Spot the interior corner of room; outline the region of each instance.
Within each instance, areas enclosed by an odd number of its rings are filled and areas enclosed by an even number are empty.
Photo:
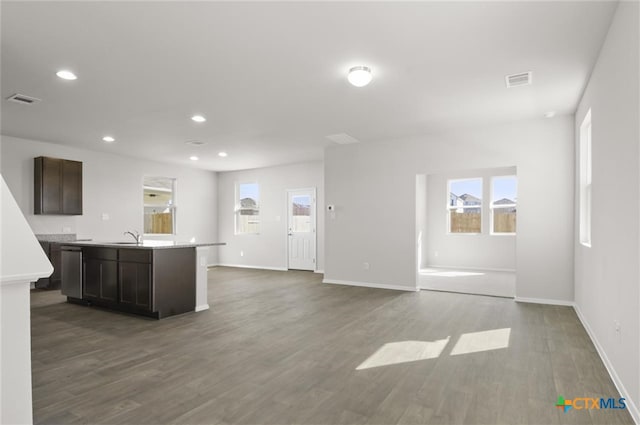
[[[583,1],[567,2],[255,3],[199,2],[3,2],[1,19],[2,121],[0,131],[2,364],[1,423],[538,423],[640,424],[640,4],[636,1]],[[601,399],[596,412],[580,402]]]

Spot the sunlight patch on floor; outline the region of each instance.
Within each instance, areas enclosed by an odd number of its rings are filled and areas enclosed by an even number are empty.
[[[455,345],[450,354],[451,356],[499,349],[508,348],[511,328],[502,328],[504,329],[499,329],[462,334]]]
[[[437,358],[441,353],[451,338],[447,337],[446,339],[431,341],[404,341],[389,343],[385,344],[355,369],[358,370],[403,363],[412,362],[429,359]]]

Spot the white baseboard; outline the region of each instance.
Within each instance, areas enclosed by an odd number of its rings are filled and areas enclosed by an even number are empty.
[[[218,266],[227,267],[243,268],[252,269],[272,270],[277,271],[288,271],[288,269],[286,268],[280,267],[258,266],[249,265],[235,264],[218,264]]]
[[[207,310],[211,307],[207,304],[203,304],[205,305],[200,305],[195,307],[195,312],[199,312],[202,311]]]
[[[514,269],[488,268],[484,267],[473,267],[459,266],[455,266],[435,265],[431,264],[420,268],[420,270],[431,268],[438,268],[454,270],[462,270],[479,271],[483,271],[504,272],[514,273],[517,271]]]
[[[519,297],[517,296],[513,299],[517,302],[527,303],[542,304],[552,305],[565,306],[573,307],[575,302],[571,301],[548,299],[535,298]]]
[[[323,274],[324,274],[324,270],[315,270],[314,273]]]
[[[605,351],[599,342],[586,319],[582,313],[578,305],[574,304],[574,309],[578,317],[594,345],[610,376],[621,396],[625,398],[625,402],[628,410],[634,421],[637,425],[640,424],[640,412],[638,407],[630,397],[628,392],[619,377],[615,369],[609,359]]]
[[[420,289],[414,288],[394,285],[363,282],[350,281],[329,279],[323,279],[323,283],[335,284],[342,285],[364,287],[380,289],[386,289],[416,292]]]

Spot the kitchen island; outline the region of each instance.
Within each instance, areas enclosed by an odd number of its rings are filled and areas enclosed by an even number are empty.
[[[94,305],[110,309],[148,316],[159,319],[192,311],[199,311],[207,309],[207,279],[206,274],[208,247],[226,245],[222,243],[198,243],[152,240],[141,242],[106,242],[86,241],[68,242],[60,245],[62,259],[61,278],[62,293],[67,296],[68,302],[89,305]]]

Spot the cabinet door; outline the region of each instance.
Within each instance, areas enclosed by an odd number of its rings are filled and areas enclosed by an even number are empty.
[[[35,160],[35,182],[36,189],[35,210],[35,214],[58,214],[62,212],[62,172],[63,160],[54,158],[40,157]]]
[[[83,211],[82,210],[82,162],[68,160],[64,160],[62,164],[62,210],[63,214],[81,215]]]
[[[119,301],[120,303],[151,311],[151,289],[152,285],[151,278],[151,264],[128,262],[119,262]]]
[[[84,260],[83,283],[83,297],[111,301],[117,301],[117,262],[114,261],[88,258]]]
[[[61,281],[61,270],[62,264],[60,247],[51,245],[49,258],[54,270],[50,277],[50,282],[49,289],[56,289],[60,287]]]

